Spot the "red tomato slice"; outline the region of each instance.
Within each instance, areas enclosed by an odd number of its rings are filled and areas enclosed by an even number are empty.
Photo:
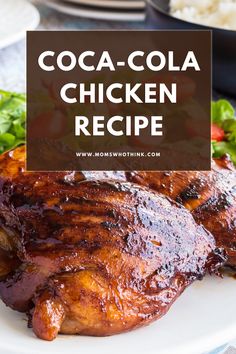
[[[225,134],[224,130],[215,124],[212,124],[211,127],[211,139],[215,141],[219,141],[219,142],[224,140],[225,136]]]

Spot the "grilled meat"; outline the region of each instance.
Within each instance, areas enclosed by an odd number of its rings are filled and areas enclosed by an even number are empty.
[[[15,254],[16,264],[0,281],[0,296],[7,305],[18,311],[27,311],[34,331],[38,337],[48,340],[54,339],[58,333],[103,336],[123,332],[149,323],[165,314],[171,305],[187,286],[195,280],[203,277],[206,271],[213,271],[219,267],[225,259],[219,250],[215,250],[215,239],[201,226],[197,225],[188,210],[164,196],[140,186],[120,181],[81,181],[81,175],[73,173],[26,173],[23,168],[24,160],[24,149],[19,149],[0,157],[0,222],[4,235],[1,244],[3,249],[11,254]]]
[[[129,180],[148,187],[166,195],[184,206],[191,211],[197,223],[202,224],[214,235],[218,247],[223,247],[227,253],[229,266],[236,267],[236,172],[235,168],[228,158],[226,157],[212,161],[212,172],[133,172],[128,175]]]

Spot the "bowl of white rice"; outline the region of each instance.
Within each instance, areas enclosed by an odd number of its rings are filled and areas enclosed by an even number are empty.
[[[198,29],[209,29],[213,31],[213,82],[214,88],[228,94],[232,95],[236,97],[236,13],[236,0],[147,0],[147,23],[149,28],[154,29],[179,29],[183,30]]]
[[[170,8],[170,12],[174,17],[190,22],[221,29],[232,30],[236,31],[236,0],[170,0],[169,6]]]

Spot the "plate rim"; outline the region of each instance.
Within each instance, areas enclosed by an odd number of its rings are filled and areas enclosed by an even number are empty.
[[[60,2],[56,0],[46,0],[44,4],[53,9],[59,12],[73,16],[78,17],[94,19],[102,20],[115,21],[139,21],[143,22],[145,19],[145,11],[143,11],[137,12],[137,11],[125,13],[125,11],[121,12],[116,11],[116,12],[111,11],[107,11],[105,14],[101,9],[96,11],[96,10],[80,8],[75,8],[75,5],[64,4],[60,4]]]
[[[64,0],[65,3],[71,3],[79,5],[93,6],[98,8],[102,8],[127,9],[145,9],[145,1],[139,0],[130,1],[126,0]]]

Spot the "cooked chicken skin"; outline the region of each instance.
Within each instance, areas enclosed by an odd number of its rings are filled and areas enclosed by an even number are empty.
[[[214,235],[218,247],[223,247],[227,253],[229,266],[236,267],[236,169],[227,157],[220,159],[212,160],[212,172],[134,172],[128,174],[129,180],[148,187],[163,194],[184,205],[187,209],[191,211],[197,223],[202,224]]]
[[[23,169],[24,155],[23,148],[0,157],[0,225],[9,239],[8,244],[20,264],[0,281],[0,296],[7,305],[18,311],[26,311],[29,315],[29,322],[38,337],[47,340],[53,340],[58,333],[103,336],[124,332],[149,323],[165,314],[171,305],[187,286],[196,279],[201,279],[207,271],[213,272],[225,261],[221,251],[216,249],[214,238],[201,226],[196,224],[188,210],[162,195],[148,190],[144,187],[121,181],[80,181],[79,174],[65,173],[25,173]]]

